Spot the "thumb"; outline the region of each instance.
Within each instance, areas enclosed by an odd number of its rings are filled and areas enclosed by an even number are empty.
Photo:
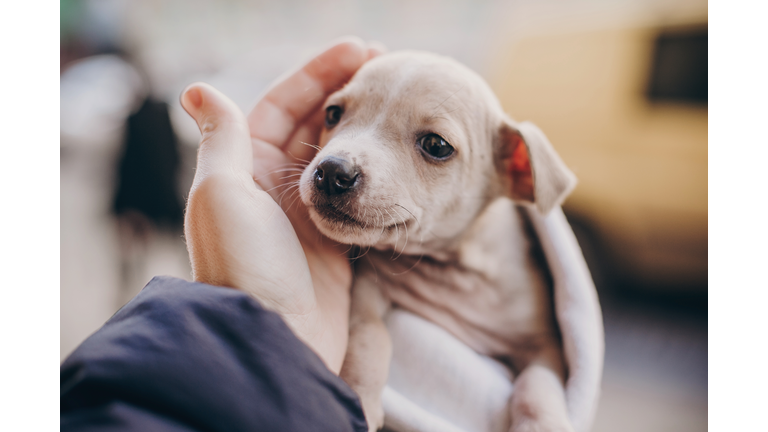
[[[246,174],[251,177],[253,173],[253,156],[249,130],[244,114],[234,102],[213,87],[205,83],[198,82],[190,85],[183,91],[180,97],[180,103],[190,116],[196,121],[202,135],[198,156],[196,176],[207,176],[211,174],[225,173]]]

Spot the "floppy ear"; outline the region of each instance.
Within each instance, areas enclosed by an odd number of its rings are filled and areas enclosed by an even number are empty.
[[[540,213],[546,214],[554,207],[560,205],[573,189],[577,182],[576,177],[566,166],[541,130],[529,121],[515,124],[508,120],[503,123],[499,136],[500,140],[499,156],[501,163],[502,174],[508,178],[508,195],[514,200],[535,204]]]

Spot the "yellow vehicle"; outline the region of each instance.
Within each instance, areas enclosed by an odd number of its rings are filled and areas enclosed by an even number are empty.
[[[673,23],[658,23],[578,31],[551,32],[520,38],[499,55],[492,70],[491,83],[505,108],[516,120],[530,120],[540,126],[564,160],[579,178],[579,185],[563,207],[579,237],[599,287],[656,289],[666,293],[689,293],[706,298],[707,280],[707,160],[708,149],[707,84],[707,27],[705,2],[703,14]]]

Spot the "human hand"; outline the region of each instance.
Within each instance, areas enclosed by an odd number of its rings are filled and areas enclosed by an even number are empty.
[[[265,306],[279,313],[297,336],[310,346],[334,373],[339,374],[347,347],[351,276],[346,246],[331,241],[317,231],[300,200],[295,199],[296,179],[307,161],[313,157],[316,149],[304,143],[317,144],[325,114],[319,109],[327,96],[343,86],[364,62],[384,51],[376,45],[368,46],[358,39],[348,38],[334,45],[294,73],[277,81],[260,100],[247,118],[232,101],[209,85],[202,83],[191,84],[181,95],[181,105],[196,120],[202,135],[195,178],[189,195],[185,217],[185,234],[194,280],[214,285],[237,288],[251,294]]]

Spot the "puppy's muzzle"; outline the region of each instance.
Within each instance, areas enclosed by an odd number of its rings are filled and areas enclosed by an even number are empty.
[[[357,185],[359,176],[359,171],[351,161],[333,156],[328,156],[321,161],[317,166],[314,175],[314,183],[318,191],[328,196],[340,195],[352,189]]]

